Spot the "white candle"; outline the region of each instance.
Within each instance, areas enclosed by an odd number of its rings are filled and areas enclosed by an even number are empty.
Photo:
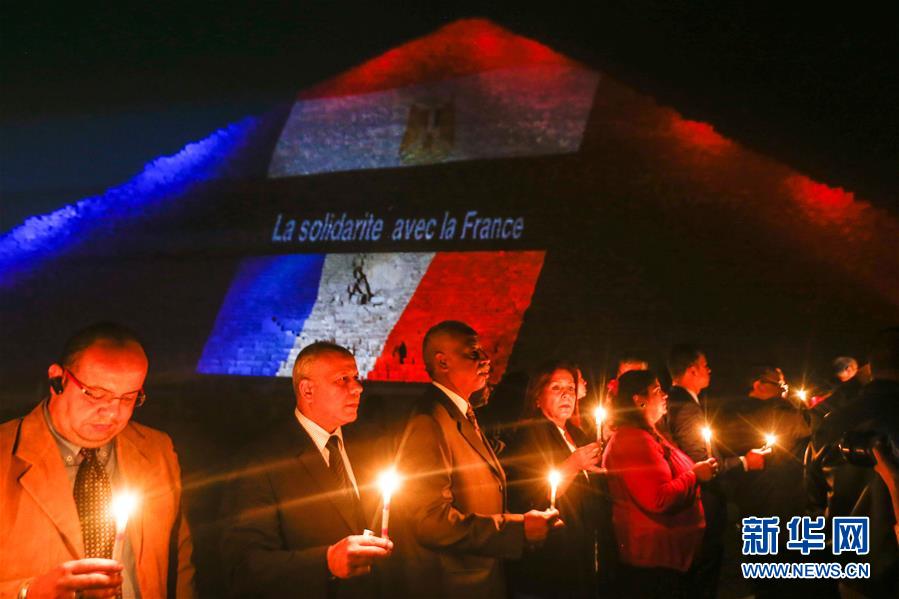
[[[137,504],[137,496],[133,493],[125,491],[117,494],[112,500],[111,508],[114,519],[115,519],[116,531],[112,558],[117,561],[121,561],[123,554],[125,535],[128,521]]]
[[[561,474],[556,470],[552,470],[549,474],[549,479],[551,490],[551,500],[550,509],[555,509],[556,499],[558,486],[561,480]]]
[[[602,443],[603,437],[603,429],[604,421],[607,415],[606,409],[600,405],[595,408],[594,412],[594,416],[596,427],[596,438],[597,442]]]
[[[713,457],[711,440],[712,438],[712,429],[708,426],[704,426],[701,430],[702,436],[705,442],[707,457],[709,458]]]
[[[378,483],[382,494],[383,500],[381,532],[381,537],[388,538],[388,531],[390,504],[392,495],[399,486],[399,478],[395,470],[392,468],[385,471],[380,474]]]

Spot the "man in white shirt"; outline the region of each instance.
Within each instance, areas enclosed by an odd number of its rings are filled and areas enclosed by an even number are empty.
[[[396,578],[398,596],[421,597],[506,597],[502,560],[519,558],[526,545],[543,542],[552,527],[560,525],[557,510],[531,511],[525,514],[507,514],[506,479],[502,466],[478,426],[469,398],[486,385],[490,362],[473,329],[461,321],[444,321],[428,330],[423,342],[423,358],[432,382],[413,412],[400,443],[396,466],[405,479],[403,490],[394,499],[395,526],[392,532],[397,541],[397,555],[392,565]]]
[[[301,350],[293,368],[293,386],[296,398],[295,415],[248,451],[247,466],[232,486],[224,508],[234,518],[223,537],[223,552],[235,590],[245,595],[280,597],[300,594],[310,597],[366,597],[375,594],[375,585],[370,574],[373,563],[389,555],[393,545],[389,540],[364,533],[368,520],[357,476],[358,454],[344,444],[343,426],[356,420],[362,389],[355,360],[347,349],[332,343],[316,342]]]
[[[764,451],[752,450],[742,456],[723,458],[717,454],[714,441],[707,443],[703,437],[703,429],[708,426],[713,432],[715,426],[707,405],[698,395],[710,385],[711,372],[705,353],[693,345],[674,345],[669,355],[668,367],[672,380],[672,386],[668,393],[667,423],[670,439],[696,463],[714,456],[719,459],[718,476],[762,469],[765,465]],[[702,551],[695,559],[689,575],[691,579],[691,587],[697,597],[712,599],[716,597],[724,550],[723,539],[727,522],[726,504],[728,500],[718,478],[713,479],[701,485],[701,496],[706,522]]]

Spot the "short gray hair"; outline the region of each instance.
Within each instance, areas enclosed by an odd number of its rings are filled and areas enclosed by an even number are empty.
[[[318,341],[304,347],[297,356],[292,371],[292,379],[295,390],[299,381],[307,378],[311,364],[320,357],[326,354],[337,354],[349,357],[354,358],[353,354],[347,349],[335,343],[326,341]]]

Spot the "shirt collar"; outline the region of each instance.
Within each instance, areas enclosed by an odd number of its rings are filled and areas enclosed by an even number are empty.
[[[676,385],[685,391],[691,396],[695,403],[700,404],[699,398],[698,395],[691,390],[686,388],[679,385]]]
[[[338,427],[332,434],[324,429],[305,415],[297,408],[295,408],[295,416],[298,422],[305,431],[309,434],[320,453],[324,450],[329,438],[333,435],[337,435],[343,445],[342,427]]]
[[[445,386],[435,381],[431,383],[445,394],[461,412],[463,416],[467,417],[469,407],[470,403],[456,393]]]
[[[49,412],[49,399],[43,403],[42,409],[44,417],[49,429],[55,440],[62,459],[66,466],[72,466],[79,465],[83,458],[79,455],[82,447],[69,441],[65,438],[56,430]],[[98,460],[101,464],[105,466],[111,455],[115,440],[114,439],[103,446],[99,447],[97,452]]]

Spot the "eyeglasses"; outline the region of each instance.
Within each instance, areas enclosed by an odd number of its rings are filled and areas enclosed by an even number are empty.
[[[116,400],[127,406],[133,404],[139,407],[146,401],[146,394],[143,389],[136,391],[129,392],[117,397],[111,392],[102,388],[90,387],[78,380],[70,370],[64,369],[66,376],[71,379],[91,405],[100,406],[110,406]]]

